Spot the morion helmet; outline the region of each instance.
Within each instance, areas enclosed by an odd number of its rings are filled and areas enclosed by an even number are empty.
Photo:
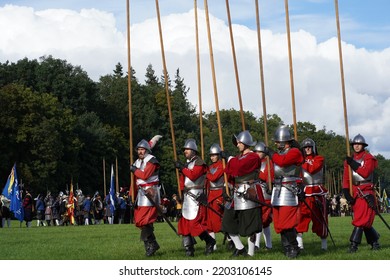
[[[267,149],[265,143],[263,142],[259,142],[255,145],[254,150],[256,152],[261,152],[265,153]]]
[[[221,150],[220,146],[217,144],[215,143],[211,145],[209,152],[210,155],[220,154]]]
[[[243,131],[236,136],[237,135],[233,135],[232,140],[233,143],[236,147],[237,145],[237,143],[240,142],[247,146],[251,147],[256,145],[256,141],[253,140],[252,136],[248,130],[244,130],[246,131]]]
[[[350,145],[358,144],[362,144],[364,148],[365,147],[369,145],[366,142],[364,137],[360,134],[359,134],[357,135],[356,135],[350,143]]]
[[[146,149],[150,154],[151,152],[151,148],[149,144],[149,142],[144,139],[142,139],[137,145],[135,149],[138,150],[138,148],[142,148]]]
[[[280,125],[275,131],[273,140],[276,142],[288,142],[294,140],[294,138],[291,133],[289,128],[285,125]]]
[[[184,151],[185,149],[189,149],[194,151],[197,152],[198,152],[198,147],[197,149],[196,141],[193,139],[187,139],[185,142],[185,143],[182,149]]]
[[[312,147],[313,154],[316,154],[317,156],[317,150],[315,142],[311,138],[307,138],[303,140],[301,144],[301,148],[303,153],[305,154],[305,150],[303,150],[307,147]]]

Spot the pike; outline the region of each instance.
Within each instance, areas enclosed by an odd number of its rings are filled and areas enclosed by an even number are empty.
[[[374,210],[375,214],[378,215],[383,222],[390,231],[390,227],[389,225],[385,220],[378,210],[377,207],[371,207],[370,202],[369,204],[368,198],[369,194],[364,194],[360,188],[357,188],[361,197],[365,198],[364,199],[372,210]]]
[[[169,220],[166,216],[162,211],[160,207],[155,202],[149,193],[146,192],[141,188],[138,189],[141,190],[143,194],[147,197],[151,204],[155,207],[157,211],[163,218],[168,224],[175,233],[178,237],[179,235],[176,229]]]

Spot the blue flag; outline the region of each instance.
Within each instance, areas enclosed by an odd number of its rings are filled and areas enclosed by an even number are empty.
[[[109,196],[111,203],[112,206],[111,206],[114,211],[115,209],[115,185],[113,165],[111,165],[111,174],[110,189]]]
[[[24,217],[24,211],[23,211],[21,195],[18,180],[16,168],[16,163],[15,163],[12,169],[5,186],[3,190],[2,194],[10,200],[10,211],[14,213],[15,219],[16,217],[19,221],[23,221]]]

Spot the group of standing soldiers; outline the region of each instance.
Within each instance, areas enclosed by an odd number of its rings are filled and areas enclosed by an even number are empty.
[[[280,235],[284,253],[287,258],[296,258],[303,249],[303,233],[307,232],[312,221],[312,231],[321,239],[321,249],[327,250],[327,238],[329,234],[326,196],[328,192],[324,184],[324,157],[318,154],[315,142],[309,138],[302,141],[301,145],[295,140],[287,126],[281,125],[275,131],[273,140],[276,146],[275,151],[263,143],[254,141],[249,131],[245,130],[231,138],[239,153],[232,157],[217,144],[211,146],[209,152],[211,163],[209,167],[198,154],[197,145],[195,139],[187,139],[182,149],[187,162],[174,161],[174,165],[180,175],[179,180],[181,193],[182,215],[178,222],[178,234],[182,236],[182,243],[186,256],[195,256],[196,237],[205,242],[205,255],[212,254],[217,248],[215,236],[219,232],[223,232],[233,250],[233,256],[253,256],[260,245],[260,237],[264,235],[265,249],[272,250],[272,243],[270,226],[273,221],[275,232]],[[361,242],[363,231],[373,250],[379,249],[379,235],[372,226],[375,216],[375,192],[373,188],[373,172],[377,165],[377,160],[364,148],[368,145],[359,133],[351,143],[354,151],[353,156],[345,158],[343,186],[344,194],[355,214],[352,223],[354,227],[350,240],[349,252],[354,253]],[[160,165],[156,157],[152,155],[152,150],[161,136],[156,135],[150,141],[142,140],[136,146],[138,158],[129,168],[134,175],[137,197],[134,215],[135,224],[141,231],[140,236],[145,245],[146,256],[152,256],[160,247],[155,236],[153,224],[158,217],[160,200],[159,173]],[[247,238],[247,249],[243,244],[241,236]],[[348,176],[351,167],[353,176]],[[352,194],[350,190],[350,179],[352,183]]]

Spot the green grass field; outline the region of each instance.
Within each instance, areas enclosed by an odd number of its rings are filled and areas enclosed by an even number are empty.
[[[11,228],[0,228],[0,259],[5,260],[142,260],[146,259],[157,260],[231,260],[231,254],[222,243],[223,235],[217,233],[217,251],[210,255],[204,255],[205,243],[197,238],[195,257],[191,258],[186,257],[181,242],[181,237],[177,236],[165,222],[155,224],[155,234],[161,248],[154,256],[149,258],[145,256],[143,243],[139,239],[139,230],[132,224],[112,225],[104,224],[100,225],[84,226],[36,227],[35,220],[31,228],[26,228],[23,222],[21,227],[19,221],[12,221]],[[304,244],[305,250],[299,255],[298,260],[390,260],[390,231],[378,216],[375,220],[374,227],[381,234],[380,241],[382,249],[378,251],[371,251],[364,237],[357,253],[353,254],[347,253],[350,235],[352,231],[351,217],[330,217],[329,226],[335,245],[328,237],[328,251],[324,252],[320,249],[321,243],[319,238],[310,232],[304,234]],[[273,233],[273,249],[269,251],[263,250],[257,251],[254,257],[247,257],[244,259],[261,260],[284,260],[288,259],[283,255],[279,235]],[[390,224],[390,214],[382,214],[385,220]],[[246,238],[242,238],[244,244],[247,244]],[[177,223],[173,223],[176,228]]]

